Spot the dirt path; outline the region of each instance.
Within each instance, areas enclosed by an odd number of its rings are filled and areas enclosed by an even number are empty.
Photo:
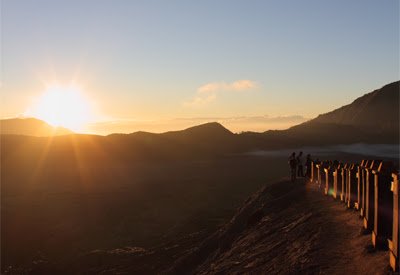
[[[328,274],[383,274],[388,271],[389,257],[387,251],[372,251],[369,247],[371,244],[371,234],[364,235],[360,234],[362,226],[362,220],[359,216],[359,211],[347,209],[339,199],[335,200],[333,198],[322,195],[322,191],[318,190],[317,186],[313,184],[306,184],[306,190],[307,199],[312,204],[312,211],[320,212],[324,217],[326,223],[321,226],[327,230],[326,235],[320,240],[331,239],[320,243],[319,251],[324,251],[324,257],[321,257],[321,269]],[[332,241],[336,242],[340,245],[332,245]],[[331,247],[335,249],[328,249]]]
[[[188,273],[197,274],[288,274],[298,273],[315,274],[384,274],[388,272],[388,251],[368,252],[367,246],[371,244],[371,235],[360,235],[362,221],[355,210],[349,210],[339,201],[325,195],[315,185],[299,180],[294,183],[283,181],[266,187],[249,198],[231,221],[185,257],[181,258],[168,272],[172,274]]]

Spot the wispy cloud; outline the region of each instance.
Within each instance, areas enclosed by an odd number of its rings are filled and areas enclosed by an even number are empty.
[[[198,93],[207,93],[225,91],[243,91],[250,90],[256,88],[257,88],[257,84],[253,81],[249,80],[239,80],[231,83],[221,82],[214,82],[208,83],[198,88]]]
[[[212,102],[216,101],[218,94],[222,92],[248,91],[257,88],[258,86],[256,82],[249,80],[238,80],[230,83],[222,82],[211,82],[204,85],[200,86],[197,90],[196,96],[190,100],[183,103],[184,107],[191,107],[202,106]]]
[[[212,102],[216,100],[217,96],[215,93],[211,93],[213,94],[199,94],[195,96],[192,100],[184,102],[183,105],[186,107],[193,107],[206,105],[208,103]]]

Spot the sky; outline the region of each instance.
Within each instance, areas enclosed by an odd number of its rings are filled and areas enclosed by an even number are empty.
[[[1,16],[1,118],[36,115],[39,103],[50,87],[78,87],[84,102],[87,109],[84,131],[103,134],[111,131],[128,132],[143,130],[156,132],[174,130],[209,121],[220,121],[231,130],[238,132],[247,130],[262,131],[288,127],[350,103],[358,97],[399,79],[399,0],[376,1],[364,0],[284,0],[280,1],[260,0],[204,0],[200,1],[106,0],[0,0]],[[53,109],[79,115],[74,101],[61,100],[61,106]]]

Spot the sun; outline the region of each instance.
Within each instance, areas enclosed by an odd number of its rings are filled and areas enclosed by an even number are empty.
[[[47,88],[42,95],[37,98],[29,109],[25,113],[26,116],[31,116],[45,121],[53,126],[60,127],[64,127],[74,131],[80,131],[84,129],[85,125],[91,121],[93,117],[90,101],[86,98],[79,88],[71,86],[61,87],[63,86],[53,86]]]

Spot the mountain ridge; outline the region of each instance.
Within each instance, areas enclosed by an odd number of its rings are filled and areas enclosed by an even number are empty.
[[[109,134],[106,139],[128,140],[142,144],[147,148],[153,148],[153,151],[167,151],[162,146],[176,150],[182,145],[189,147],[200,147],[207,151],[239,152],[251,150],[275,149],[311,145],[347,144],[363,142],[372,143],[388,143],[397,144],[399,140],[399,89],[400,81],[396,81],[357,98],[352,103],[345,105],[330,112],[322,114],[312,120],[296,125],[284,130],[270,130],[262,133],[250,132],[245,132],[238,134],[233,133],[217,122],[206,123],[178,131],[171,131],[158,134],[140,131],[129,134]],[[19,121],[17,120],[1,120],[1,134],[13,134],[38,135],[31,127],[27,129],[9,130],[4,125],[9,121]],[[54,128],[40,120],[32,119],[39,127],[45,127],[48,134],[54,135]],[[56,135],[71,134],[69,130],[62,128],[55,131]]]
[[[348,104],[329,112],[320,115],[310,121],[311,122],[333,123],[356,126],[360,128],[375,128],[375,130],[386,131],[391,130],[390,127],[395,128],[394,131],[399,131],[399,99],[400,81],[396,81],[382,87],[355,99],[352,103]],[[384,122],[389,121],[389,124]]]
[[[0,120],[0,129],[2,135],[20,135],[37,136],[41,137],[42,136],[66,135],[75,133],[70,130],[63,127],[55,127],[50,125],[44,121],[34,118],[10,118],[8,119],[4,119]]]

